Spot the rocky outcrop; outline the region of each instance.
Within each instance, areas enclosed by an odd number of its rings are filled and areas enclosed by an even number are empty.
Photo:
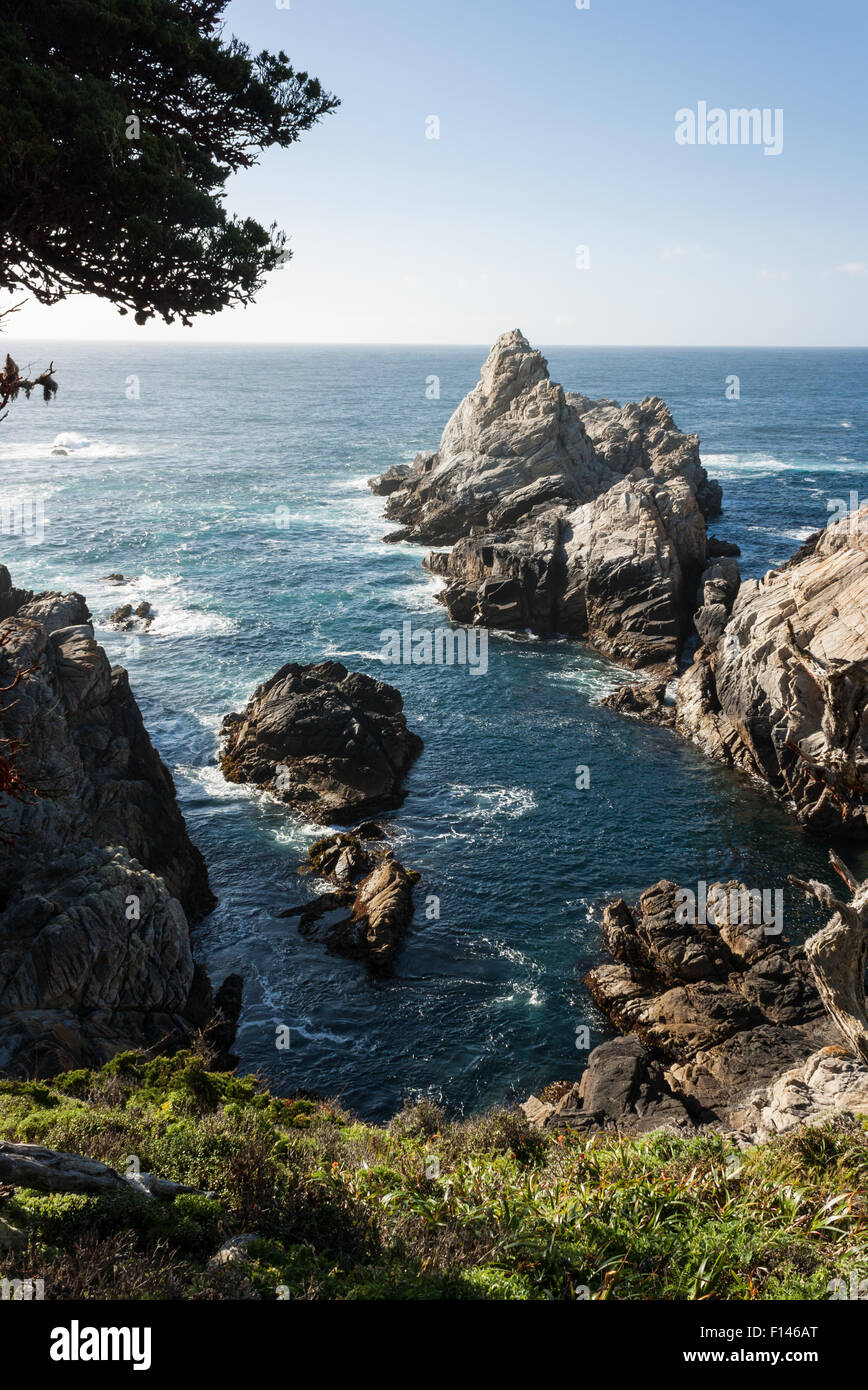
[[[371,485],[387,498],[386,517],[403,525],[390,538],[452,545],[452,551],[430,553],[425,566],[447,581],[441,597],[453,621],[490,627],[566,633],[586,640],[602,653],[634,667],[671,666],[688,631],[695,604],[696,586],[707,560],[705,519],[720,507],[720,487],[709,480],[699,459],[698,440],[677,430],[664,403],[655,397],[626,407],[567,394],[550,380],[545,360],[518,331],[502,335],[486,361],[478,386],[464,399],[448,423],[436,454],[419,454],[408,472],[393,469]]]
[[[642,895],[634,911],[622,899],[607,906],[602,927],[614,963],[597,966],[587,978],[594,999],[618,1031],[634,1034],[663,1065],[666,1084],[702,1122],[740,1129],[739,1113],[758,1086],[771,1084],[785,1067],[803,1063],[813,1052],[837,1040],[812,981],[804,949],[789,945],[781,936],[767,935],[756,913],[745,912],[742,884],[711,885],[705,922],[682,921],[678,885],[662,881]]]
[[[600,1045],[592,1051],[580,1082],[572,1086],[555,1103],[532,1096],[520,1108],[533,1126],[557,1132],[568,1130],[590,1133],[612,1131],[624,1134],[639,1134],[661,1129],[687,1133],[695,1128],[695,1123],[681,1099],[673,1093],[666,1080],[663,1067],[635,1037],[619,1037]]]
[[[586,979],[593,996],[613,1025],[626,1034],[594,1050],[579,1084],[556,1082],[521,1106],[529,1122],[540,1128],[639,1133],[655,1129],[713,1128],[746,1146],[802,1126],[833,1122],[858,1129],[860,1116],[868,1116],[868,1014],[864,982],[868,953],[868,886],[831,850],[830,862],[853,896],[848,903],[819,881],[789,880],[833,913],[830,921],[798,948],[783,939],[780,905],[735,883],[698,886],[696,895],[664,880],[645,892],[634,909],[621,899],[607,905],[603,918],[604,936],[614,963],[594,968]]]
[[[0,749],[7,766],[0,803],[0,1069],[17,1075],[48,1075],[65,1068],[100,1065],[121,1048],[178,1046],[214,1015],[207,976],[192,960],[188,919],[204,914],[214,905],[202,856],[189,839],[170,775],[150,741],[123,668],[112,668],[94,636],[86,603],[79,594],[28,594],[12,588],[7,571],[0,569],[0,600],[7,610],[0,624]],[[224,1043],[233,1031],[225,1018]]]
[[[95,640],[86,603],[80,595],[45,594],[25,601],[0,627],[0,685],[8,689],[0,699],[0,735],[9,747],[21,745],[14,763],[24,785],[40,795],[8,800],[2,809],[4,841],[0,842],[0,874],[8,881],[31,853],[52,854],[81,837],[102,845],[120,845],[149,870],[161,877],[191,919],[205,914],[215,905],[202,856],[189,839],[171,776],[150,741],[124,669],[111,666],[102,647]]]
[[[710,561],[700,580],[698,605],[694,618],[694,625],[700,641],[704,645],[714,645],[719,639],[730,617],[741,583],[739,564],[735,558],[718,558]]]
[[[355,832],[329,836],[313,845],[301,873],[313,874],[333,884],[335,890],[321,893],[311,901],[280,913],[281,917],[299,917],[299,930],[306,934],[323,931],[329,950],[349,957],[366,959],[370,965],[383,967],[391,962],[401,945],[413,915],[413,887],[419,878],[418,872],[406,870],[395,857],[379,827],[368,823]]]
[[[51,856],[34,859],[9,896],[0,918],[0,1071],[18,1075],[51,1075],[64,1069],[101,1065],[120,1050],[182,1044],[195,1025],[187,1010],[195,978],[188,924],[180,903],[168,893],[165,883],[120,849],[104,848],[82,839]]]
[[[868,1067],[838,1045],[832,1045],[812,1054],[806,1061],[783,1072],[770,1086],[759,1089],[750,1097],[739,1119],[741,1132],[749,1142],[759,1143],[803,1125],[818,1125],[840,1116],[868,1117]]]
[[[643,722],[658,724],[664,727],[675,728],[675,713],[674,702],[667,700],[667,683],[663,681],[628,685],[621,687],[600,702],[603,706],[611,708],[624,715],[635,718]]]
[[[156,615],[153,611],[152,606],[147,600],[142,600],[134,609],[132,604],[128,603],[122,605],[112,612],[105,620],[108,625],[122,631],[148,630],[152,624]]]
[[[762,581],[744,581],[727,615],[724,598],[715,599],[710,588],[727,589],[728,576],[709,577],[696,623],[703,644],[679,684],[676,699],[676,728],[712,757],[762,780],[795,811],[801,823],[811,832],[868,839],[868,507],[814,535],[783,568],[769,572]]]
[[[376,810],[395,808],[404,800],[403,778],[422,748],[422,739],[407,728],[401,694],[391,686],[359,673],[350,673],[342,664],[329,661],[306,666],[287,664],[256,690],[242,713],[229,714],[223,721],[222,769],[228,780],[256,784],[316,823],[345,823]]]
[[[708,518],[720,512],[722,501],[722,489],[716,481],[709,479],[700,461],[698,435],[684,435],[676,426],[668,408],[659,397],[645,397],[640,404],[631,403],[624,406],[613,400],[595,401],[583,395],[567,392],[566,399],[577,411],[598,455],[617,475],[626,475],[638,468],[664,480],[684,476],[694,489],[702,512]]]

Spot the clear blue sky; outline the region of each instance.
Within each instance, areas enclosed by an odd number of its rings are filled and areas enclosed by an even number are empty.
[[[341,108],[291,150],[270,153],[229,185],[232,208],[281,224],[290,234],[294,261],[272,275],[256,307],[201,321],[191,330],[149,326],[144,338],[268,341],[489,343],[502,330],[519,325],[536,342],[574,344],[864,345],[868,340],[868,87],[865,70],[868,9],[863,0],[689,0],[591,0],[587,11],[568,0],[296,0],[285,10],[271,0],[233,0],[227,25],[254,48],[281,48],[343,99]],[[680,146],[674,141],[675,111],[708,105],[783,109],[784,150],[775,158],[754,146]],[[51,310],[27,309],[14,325],[21,337],[130,337],[130,326],[108,306],[81,298]],[[590,247],[590,269],[576,269],[576,246]],[[426,117],[440,118],[440,140],[426,139]]]

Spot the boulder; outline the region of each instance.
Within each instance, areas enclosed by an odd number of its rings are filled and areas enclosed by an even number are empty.
[[[662,1067],[636,1037],[618,1037],[595,1048],[590,1054],[587,1067],[579,1083],[573,1086],[555,1103],[547,1103],[533,1096],[520,1107],[533,1127],[560,1132],[567,1130],[589,1132],[614,1131],[625,1134],[638,1134],[660,1129],[687,1133],[696,1127],[682,1100],[673,1093],[665,1078]]]
[[[868,1117],[868,1067],[840,1046],[832,1045],[810,1055],[808,1059],[785,1071],[768,1086],[760,1088],[749,1097],[742,1114],[735,1117],[747,1142],[759,1143],[803,1125],[818,1125],[843,1116]]]
[[[143,599],[135,607],[130,603],[125,603],[112,612],[105,620],[108,625],[122,631],[148,631],[156,616],[149,601]]]
[[[350,673],[342,664],[329,661],[306,666],[287,664],[255,691],[243,712],[230,714],[223,721],[222,769],[228,780],[256,784],[313,821],[324,823],[346,823],[370,812],[399,806],[406,795],[401,782],[422,748],[422,739],[407,727],[401,694],[391,686],[359,673]]]
[[[639,719],[643,722],[658,724],[664,727],[675,728],[675,712],[674,703],[667,702],[667,683],[663,681],[628,685],[622,687],[602,700],[601,704],[627,716]]]

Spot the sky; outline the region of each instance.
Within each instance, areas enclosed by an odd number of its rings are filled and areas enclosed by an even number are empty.
[[[138,331],[108,303],[79,296],[51,309],[30,303],[14,320],[16,337],[273,342],[487,344],[513,326],[541,344],[620,345],[862,346],[868,342],[868,88],[864,78],[868,9],[863,0],[589,0],[582,10],[571,0],[248,0],[232,0],[226,27],[256,49],[280,49],[342,99],[342,106],[291,149],[271,151],[228,184],[230,209],[286,229],[294,259],[270,275],[254,306],[198,320],[190,329],[153,323]],[[781,152],[767,155],[762,144],[677,143],[677,112],[698,112],[701,101],[711,108],[777,110]]]

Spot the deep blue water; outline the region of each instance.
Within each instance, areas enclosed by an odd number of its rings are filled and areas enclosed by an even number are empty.
[[[238,969],[248,981],[238,1049],[244,1069],[262,1067],[280,1091],[303,1086],[336,1095],[368,1118],[385,1118],[409,1095],[425,1093],[468,1111],[578,1073],[575,1025],[588,1022],[597,1041],[606,1033],[581,980],[602,953],[595,905],[608,894],[634,895],[663,875],[687,883],[735,875],[753,886],[782,887],[790,871],[823,873],[825,856],[762,791],[712,765],[669,733],[622,720],[596,702],[623,674],[571,642],[492,638],[486,677],[454,668],[382,666],[380,632],[410,618],[415,626],[438,627],[444,619],[417,547],[383,545],[382,502],[365,489],[365,478],[436,444],[449,414],[477,379],[486,348],[189,347],[12,343],[18,361],[56,359],[61,390],[53,404],[17,402],[0,434],[1,494],[43,497],[47,524],[42,544],[3,535],[0,552],[18,584],[84,591],[111,659],[127,666],[151,736],[173,772],[192,836],[205,853],[220,905],[195,936],[215,981]],[[274,914],[302,899],[295,869],[317,831],[257,794],[226,784],[215,764],[218,723],[283,662],[329,656],[392,682],[403,691],[408,719],[426,740],[402,809],[391,816],[403,860],[422,874],[416,920],[392,975],[374,980],[361,964],[337,959]],[[704,463],[723,484],[725,512],[712,529],[743,546],[743,573],[755,576],[783,560],[828,517],[827,499],[868,492],[868,351],[554,349],[548,353],[552,376],[567,388],[624,400],[662,394],[681,428],[700,433]],[[100,626],[100,618],[133,595],[152,600],[159,615],[150,633],[135,638]],[[803,931],[806,911],[787,888],[788,929]],[[52,442],[63,433],[81,436],[67,458],[50,456]],[[275,1052],[275,1025],[291,1026],[292,1052]],[[100,581],[111,570],[136,579],[122,591]],[[440,897],[440,920],[424,920],[428,894]],[[740,400],[725,399],[725,378],[740,376]],[[574,787],[579,764],[591,768],[590,790]],[[440,376],[440,400],[426,399],[426,378]],[[138,378],[139,399],[127,399],[131,376]]]

